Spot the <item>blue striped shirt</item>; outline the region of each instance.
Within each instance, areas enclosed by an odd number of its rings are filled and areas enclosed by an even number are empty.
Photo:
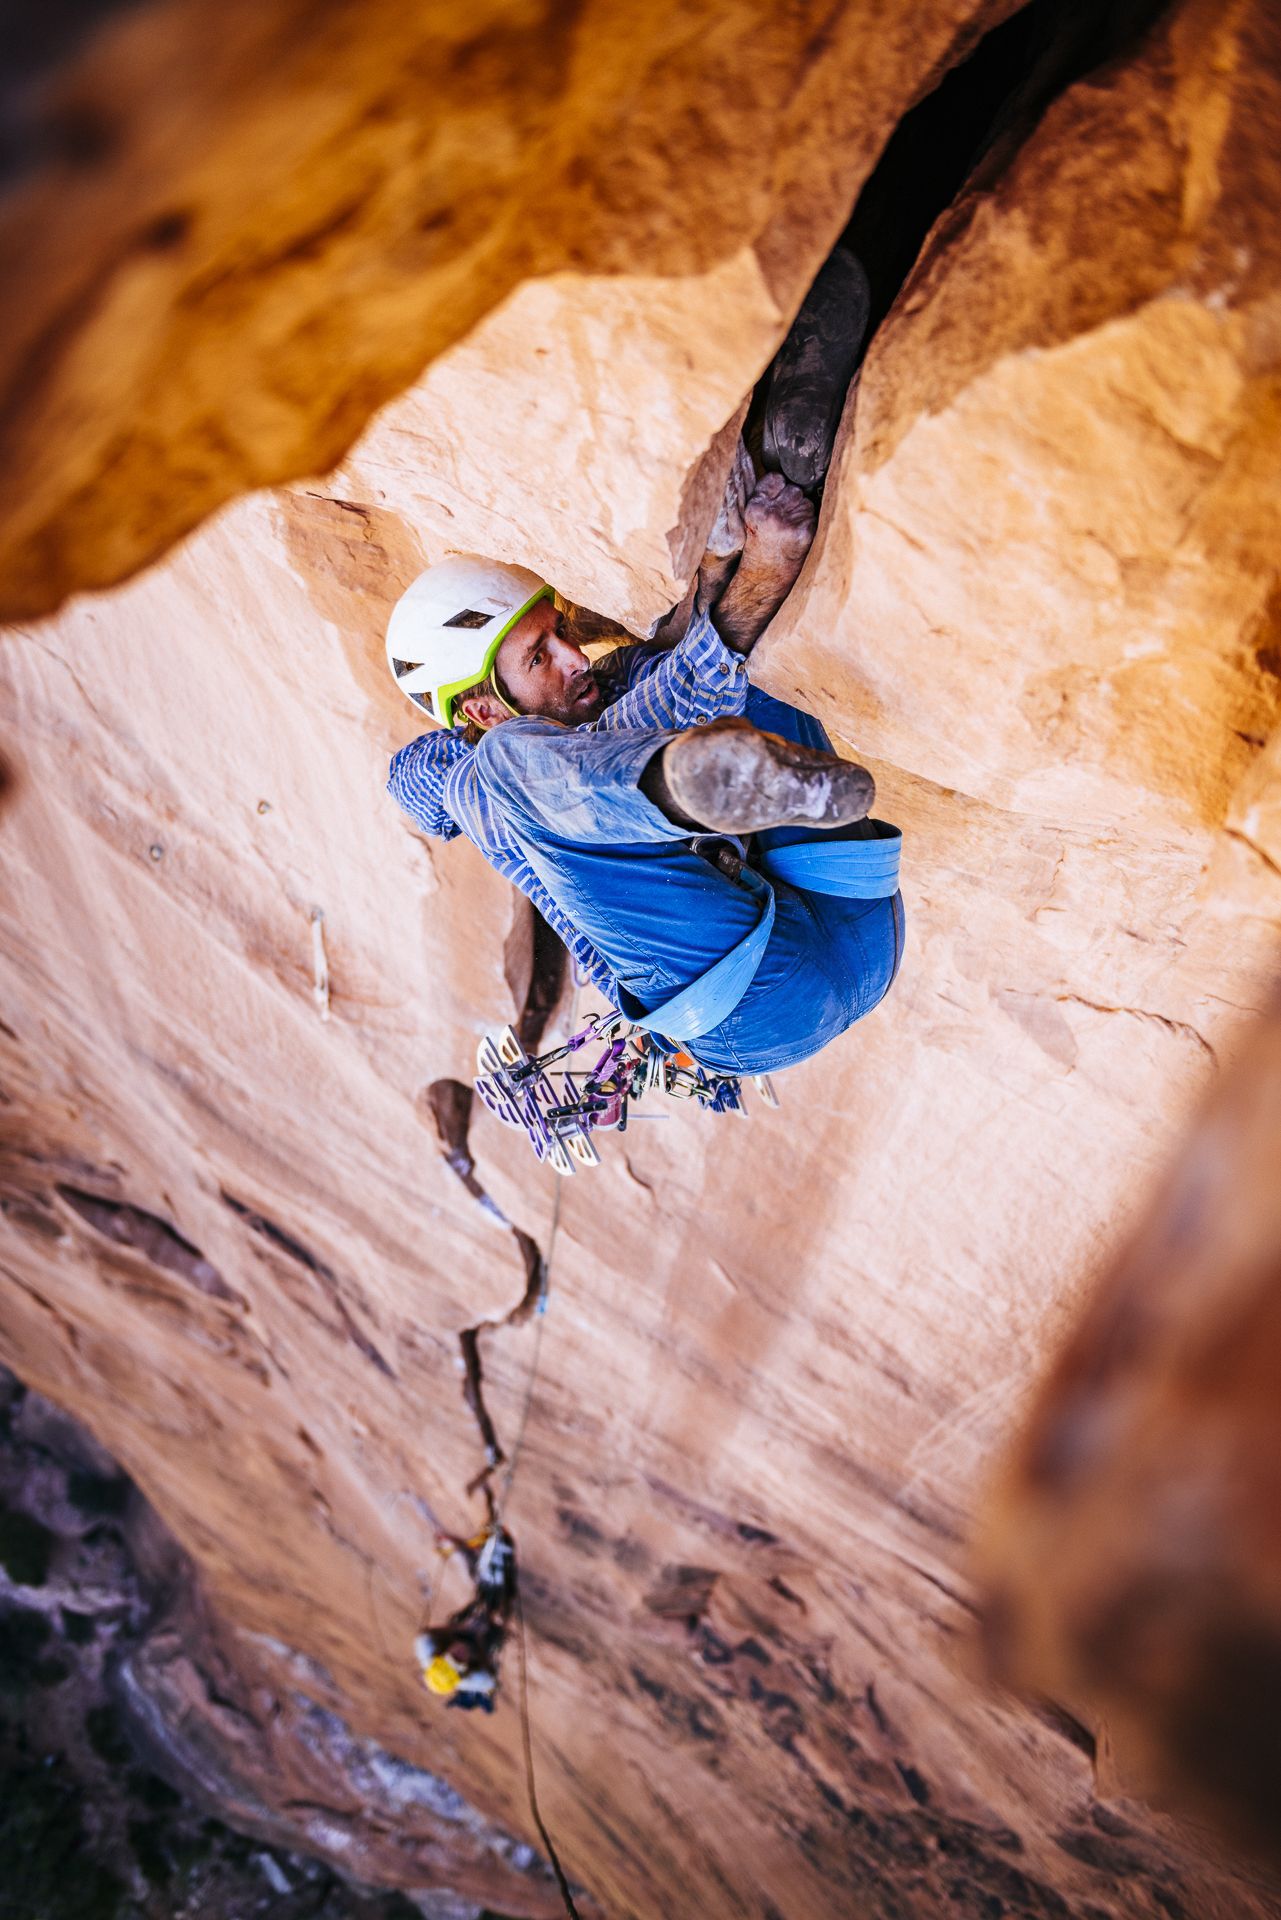
[[[492,866],[527,895],[566,945],[580,972],[616,1004],[613,974],[599,952],[571,923],[535,875],[476,776],[470,747],[461,730],[434,730],[416,738],[393,756],[386,790],[425,833],[448,840],[463,832],[476,844]],[[601,714],[579,730],[628,729],[680,730],[723,716],[742,716],[749,688],[745,659],[725,646],[707,614],[695,614],[683,639],[671,649],[645,644],[618,649],[597,664],[596,673],[606,704]]]

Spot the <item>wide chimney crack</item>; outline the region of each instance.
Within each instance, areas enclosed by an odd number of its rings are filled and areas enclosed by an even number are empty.
[[[993,29],[900,120],[860,195],[842,239],[862,260],[872,285],[871,331],[881,323],[910,274],[933,225],[977,172],[980,181],[1004,171],[1052,101],[1089,71],[1109,61],[1139,38],[1166,8],[1167,0],[1082,0],[1068,8],[1059,0],[1033,0]]]
[[[856,254],[868,274],[872,306],[863,353],[925,256],[927,240],[939,220],[965,190],[984,190],[1005,172],[1052,102],[1086,75],[1128,53],[1169,7],[1170,0],[1081,0],[1069,7],[1060,0],[1032,0],[988,32],[898,123],[861,192],[838,243]],[[760,469],[762,425],[769,368],[754,390],[742,431]]]

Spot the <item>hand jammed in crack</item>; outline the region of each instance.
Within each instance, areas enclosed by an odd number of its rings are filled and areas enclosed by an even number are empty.
[[[735,651],[747,654],[791,590],[812,544],[815,526],[815,508],[802,490],[776,473],[767,473],[758,483],[742,509],[743,543],[738,567],[711,608],[713,622],[725,643]],[[700,568],[700,597],[703,572]]]
[[[814,538],[815,509],[801,489],[771,472],[755,483],[750,458],[740,442],[714,533],[724,552],[706,551],[698,576],[699,602],[728,648],[747,655],[792,588]],[[531,608],[501,643],[490,677],[462,695],[457,706],[480,733],[518,714],[543,716],[574,727],[596,722],[609,700],[612,664],[609,658],[594,668],[575,638],[565,614],[548,599]],[[693,590],[663,629],[663,644],[681,642],[695,610]]]

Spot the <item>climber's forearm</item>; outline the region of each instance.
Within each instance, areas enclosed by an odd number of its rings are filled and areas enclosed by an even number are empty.
[[[712,621],[726,646],[743,655],[748,654],[786,599],[799,574],[814,537],[815,518],[812,504],[799,488],[788,484],[779,473],[769,473],[764,477],[744,508],[745,534],[744,547],[736,569],[712,613]]]
[[[699,568],[696,585],[698,608],[702,611],[712,611],[723,597],[737,567],[739,559],[738,554],[724,556],[716,555],[710,548],[705,552]]]
[[[739,581],[736,575],[710,613],[712,622],[727,647],[746,657],[786,598],[786,592],[780,594],[764,590],[747,580],[736,593]]]
[[[720,556],[708,548],[704,553],[695,577],[682,600],[669,614],[653,634],[653,644],[668,646],[678,644],[687,631],[695,612],[707,612],[713,609],[726,587],[737,564],[738,555]]]

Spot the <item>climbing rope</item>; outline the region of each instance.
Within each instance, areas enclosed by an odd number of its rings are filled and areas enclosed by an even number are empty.
[[[578,1028],[582,982],[576,981],[568,1024],[570,1040],[546,1054],[530,1058],[513,1029],[481,1043],[475,1087],[482,1100],[503,1122],[527,1132],[536,1154],[562,1175],[599,1162],[589,1133],[612,1109],[620,1132],[626,1127],[628,1105],[652,1089],[691,1099],[715,1112],[743,1111],[738,1077],[706,1073],[689,1059],[640,1041],[638,1028],[619,1014],[595,1015]],[[470,1544],[479,1605],[485,1594],[482,1542],[506,1543],[519,1657],[521,1736],[529,1810],[553,1870],[568,1920],[580,1920],[570,1888],[538,1800],[529,1701],[529,1663],[526,1621],[514,1545],[503,1524],[524,1449],[540,1374],[545,1324],[562,1214],[564,1182],[556,1180],[545,1251],[541,1256],[534,1343],[516,1432],[497,1488],[492,1483],[493,1460],[469,1491],[483,1490],[487,1518],[482,1534]],[[481,1669],[454,1672],[453,1687],[472,1686],[473,1696],[460,1704],[492,1706],[502,1626],[497,1626],[494,1647]],[[595,1041],[605,1048],[583,1082],[559,1072],[560,1088],[555,1091],[546,1071]],[[462,1630],[466,1608],[441,1629],[426,1630],[427,1653],[440,1653],[447,1628]],[[777,1104],[766,1076],[755,1082],[769,1105]],[[432,1658],[428,1682],[436,1692],[435,1667],[450,1665]],[[430,1582],[433,1598],[439,1567]],[[488,1689],[478,1700],[475,1687]]]
[[[515,1439],[509,1450],[501,1486],[493,1495],[486,1489],[488,1512],[486,1534],[493,1535],[500,1531],[524,1445],[539,1375],[546,1316],[562,1208],[563,1182],[556,1180],[539,1289],[534,1345]],[[553,1871],[568,1920],[580,1920],[570,1887],[538,1800],[529,1703],[529,1666],[525,1615],[517,1559],[512,1554],[514,1605],[520,1680],[519,1712],[527,1797],[531,1816]],[[570,1031],[576,1031],[581,987],[577,981],[569,1018]]]
[[[516,1595],[516,1618],[520,1673],[520,1709],[527,1792],[531,1814],[550,1861],[569,1920],[581,1920],[554,1843],[542,1815],[537,1796],[528,1699],[528,1660],[523,1602],[517,1574]]]
[[[542,1256],[542,1271],[537,1310],[534,1346],[516,1438],[509,1452],[501,1490],[496,1501],[496,1522],[500,1521],[510,1496],[512,1484],[521,1457],[541,1362],[541,1350],[564,1192],[563,1182],[558,1179],[553,1189],[553,1201],[545,1252]],[[576,1034],[583,985],[575,970],[574,989],[568,1020],[569,1031]]]
[[[515,1474],[521,1458],[541,1363],[541,1353],[564,1190],[563,1181],[556,1180],[546,1250],[542,1258],[542,1272],[533,1349],[520,1418],[514,1442],[510,1448],[502,1486],[494,1502],[494,1526],[500,1525],[510,1497]],[[520,1676],[520,1720],[527,1795],[530,1812],[555,1876],[568,1920],[580,1920],[554,1841],[546,1825],[538,1802],[529,1705],[528,1656],[524,1607],[517,1562],[515,1592],[515,1613]],[[569,1020],[570,1031],[576,1030],[581,988],[576,982]]]

